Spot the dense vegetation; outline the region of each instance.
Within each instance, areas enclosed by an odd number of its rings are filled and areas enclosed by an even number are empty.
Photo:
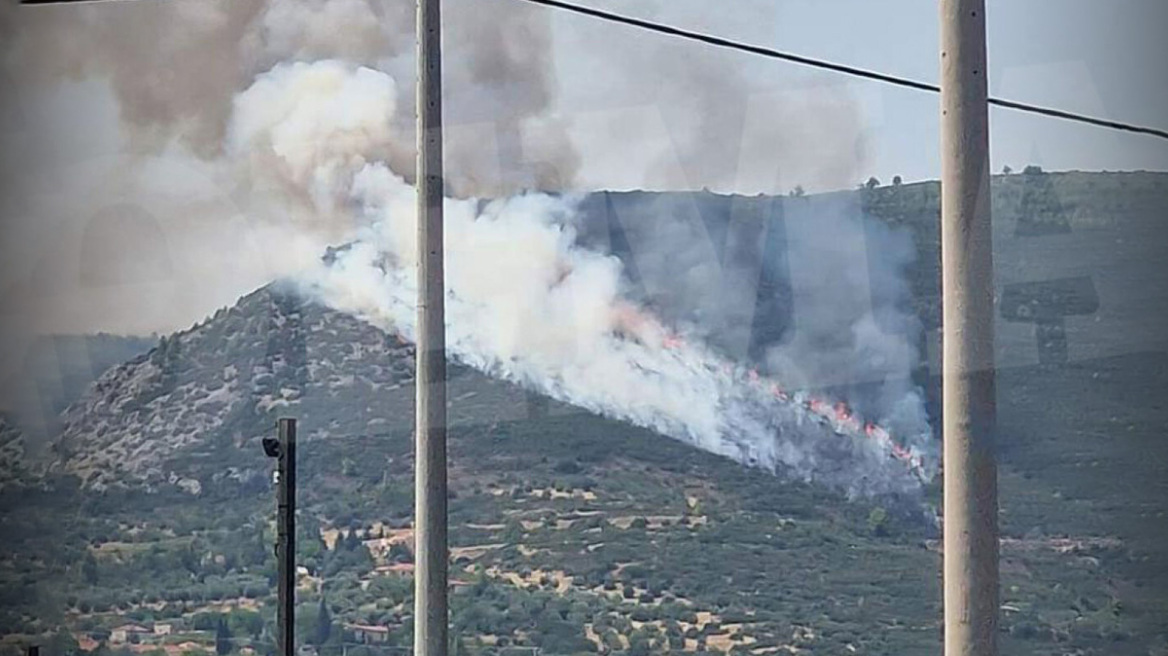
[[[4,541],[0,569],[0,643],[9,653],[34,640],[51,656],[83,648],[100,653],[272,653],[274,576],[270,466],[255,441],[283,410],[272,398],[293,399],[301,416],[298,640],[324,654],[383,655],[411,643],[410,523],[413,492],[408,351],[346,321],[303,308],[269,308],[284,301],[262,296],[209,320],[197,337],[169,338],[140,361],[153,377],[130,402],[143,418],[158,404],[216,393],[225,367],[260,371],[220,423],[173,448],[166,466],[177,478],[154,472],[147,485],[88,487],[67,474],[9,485],[0,494]],[[641,430],[545,402],[462,369],[454,369],[451,437],[453,633],[459,653],[659,653],[682,650],[711,653],[936,654],[940,643],[938,528],[923,513],[892,499],[848,501],[822,490],[748,469]],[[1160,351],[1069,356],[1000,370],[1003,654],[1158,654],[1168,648],[1168,499],[1160,391],[1168,387],[1168,358]],[[995,180],[997,220],[1033,239],[1083,232],[1108,236],[1163,217],[1166,176],[1049,174],[1033,170]],[[869,187],[855,194],[868,212],[913,231],[922,254],[912,274],[922,322],[936,321],[936,185]],[[117,627],[172,625],[172,634],[114,637]],[[357,368],[358,387],[338,387],[350,370],[318,369],[340,361]],[[366,645],[361,626],[388,627],[387,642]],[[331,383],[316,388],[308,383],[308,367]],[[936,390],[936,369],[925,369],[921,381]],[[272,319],[293,314],[301,324]],[[938,503],[936,483],[926,498]]]

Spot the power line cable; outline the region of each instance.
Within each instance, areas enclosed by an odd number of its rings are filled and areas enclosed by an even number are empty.
[[[941,88],[937,85],[851,66],[785,52],[635,18],[557,0],[521,0],[531,3],[559,9],[608,21],[627,25],[650,31],[785,61],[925,92],[939,93]],[[987,101],[989,105],[1121,131],[1143,134],[1168,140],[1168,131],[1089,116],[1072,112],[1014,101],[990,97]],[[24,5],[80,4],[94,2],[107,2],[119,0],[19,0]]]
[[[840,64],[732,40],[716,36],[573,4],[559,0],[520,0],[522,1],[571,12],[667,35],[748,53],[921,91],[939,93],[941,88],[937,85],[847,65]],[[988,101],[989,105],[1117,130],[1148,135],[1168,139],[1168,131],[1088,116],[1067,111],[991,97]]]

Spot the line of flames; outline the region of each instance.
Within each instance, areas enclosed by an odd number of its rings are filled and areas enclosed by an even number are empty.
[[[887,429],[869,421],[862,421],[844,401],[831,402],[802,393],[789,393],[780,386],[778,382],[764,378],[754,369],[749,369],[746,374],[747,382],[757,389],[763,388],[780,402],[800,405],[807,411],[829,422],[837,433],[874,441],[893,458],[905,464],[915,476],[923,480],[927,479],[921,457],[916,451],[897,442]],[[676,351],[685,346],[684,338],[664,328],[659,322],[630,306],[626,305],[617,308],[614,317],[618,330],[646,343],[658,342],[662,348]],[[730,364],[725,364],[726,373],[730,373]]]

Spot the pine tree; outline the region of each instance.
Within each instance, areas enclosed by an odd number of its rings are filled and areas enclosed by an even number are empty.
[[[231,634],[228,628],[225,618],[221,615],[217,623],[215,639],[215,649],[218,656],[224,656],[231,652]]]
[[[98,569],[98,565],[92,552],[87,551],[85,558],[82,564],[82,573],[86,583],[92,586],[97,584],[99,579]]]
[[[325,598],[322,594],[319,604],[317,615],[317,624],[314,639],[316,646],[324,645],[330,637],[332,629],[331,615],[328,609]]]

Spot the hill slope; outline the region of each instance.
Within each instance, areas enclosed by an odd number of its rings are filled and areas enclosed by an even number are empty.
[[[412,350],[392,336],[269,287],[108,374],[67,412],[56,464],[42,485],[6,488],[0,500],[5,532],[0,634],[46,631],[62,626],[100,633],[129,618],[206,625],[200,614],[235,607],[235,639],[265,652],[272,648],[262,626],[271,622],[270,467],[254,441],[285,411],[301,420],[302,636],[310,641],[321,592],[337,626],[321,651],[340,655],[344,623],[387,625],[393,644],[409,644],[409,522],[412,512]],[[835,494],[752,471],[653,434],[542,399],[457,366],[451,370],[451,515],[455,565],[454,632],[471,654],[510,642],[551,653],[700,651],[931,654],[939,647],[939,559],[932,531],[873,501],[847,502]],[[1001,318],[999,362],[1003,552],[1003,654],[1148,654],[1168,648],[1163,426],[1168,357],[1150,328],[1163,325],[1164,274],[1155,270],[1167,240],[1165,175],[1052,174],[996,180],[1002,285],[1090,275],[1101,300],[1096,313],[1063,318],[1064,349],[1044,350],[1040,326]],[[911,277],[918,314],[925,326],[936,326],[936,186],[927,183],[854,192],[845,202],[913,232],[919,253]],[[736,215],[766,224],[814,218],[795,208],[806,199],[616,194],[585,211],[587,221],[600,221],[607,206],[627,217],[685,214],[668,204],[693,202],[725,254],[734,251]],[[653,226],[624,219],[609,244],[635,243]],[[646,285],[643,294],[681,317],[687,296],[671,306]],[[259,603],[259,630],[245,629],[247,608]],[[917,375],[936,390],[936,359]],[[757,311],[781,325],[773,299]],[[642,258],[638,276],[656,275]],[[191,633],[212,651],[212,639]]]
[[[54,446],[56,471],[77,475],[88,485],[155,483],[169,478],[175,462],[188,465],[218,448],[232,451],[256,445],[259,437],[268,434],[277,416],[294,415],[299,419],[307,438],[361,435],[413,426],[413,345],[346,315],[307,301],[277,285],[262,288],[188,330],[163,338],[155,349],[105,373],[82,399],[63,412],[63,429]],[[526,398],[519,390],[454,364],[450,373],[453,404],[451,422],[488,422],[514,413],[515,401]],[[183,477],[207,472],[201,470],[177,472]],[[462,387],[472,387],[471,396],[460,396]]]

